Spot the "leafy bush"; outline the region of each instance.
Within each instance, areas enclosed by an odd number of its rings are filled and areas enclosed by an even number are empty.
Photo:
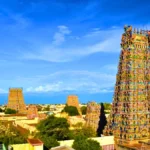
[[[41,121],[37,126],[37,128],[39,131],[38,136],[42,137],[44,136],[51,137],[51,136],[57,139],[58,140],[66,140],[70,139],[70,136],[69,125],[67,121],[67,119],[63,118],[59,118],[55,117],[52,115],[50,116],[46,119]]]
[[[66,105],[63,110],[62,112],[65,112],[69,114],[69,116],[74,116],[79,115],[79,113],[76,107],[72,106],[70,106]]]
[[[87,137],[81,133],[80,135],[76,136],[74,142],[73,141],[73,146],[72,147],[76,150],[101,150],[101,147],[99,143],[98,142],[91,139],[87,139]]]
[[[82,106],[81,109],[82,114],[85,115],[87,110],[87,107],[86,106]]]
[[[17,112],[17,111],[13,109],[8,108],[5,110],[5,114],[16,114]]]
[[[53,137],[49,137],[45,135],[40,138],[44,143],[45,146],[49,149],[53,147],[59,146],[61,144],[56,140],[57,139]]]

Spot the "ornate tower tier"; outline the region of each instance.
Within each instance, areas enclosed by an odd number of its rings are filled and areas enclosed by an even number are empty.
[[[7,108],[14,109],[15,110],[19,113],[26,113],[26,106],[24,102],[23,93],[23,92],[22,88],[10,88],[9,91],[8,101]]]
[[[100,105],[94,102],[89,102],[87,105],[87,109],[85,118],[86,122],[87,127],[88,126],[90,126],[96,131],[97,131],[99,123],[100,117],[100,107],[101,109]]]
[[[122,35],[121,44],[122,49],[121,51],[120,58],[116,80],[115,90],[114,95],[113,101],[113,105],[109,119],[104,131],[105,135],[115,134],[113,135],[117,144],[133,143],[131,142],[150,138],[150,32],[148,31],[132,29],[132,26],[124,26],[124,34]]]

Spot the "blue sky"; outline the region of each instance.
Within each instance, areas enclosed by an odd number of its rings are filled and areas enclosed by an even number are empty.
[[[9,87],[23,87],[26,103],[65,103],[68,94],[78,94],[80,102],[87,102],[93,100],[100,102],[111,102],[115,83],[120,51],[120,39],[123,32],[123,26],[126,24],[131,25],[137,28],[149,29],[149,24],[150,4],[149,0],[131,0],[129,3],[124,0],[115,1],[107,0],[1,0],[0,3],[0,72],[0,104],[8,103],[7,102],[8,91]]]

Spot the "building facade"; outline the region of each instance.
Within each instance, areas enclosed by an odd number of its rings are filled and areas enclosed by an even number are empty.
[[[140,140],[144,140],[149,139],[150,135],[150,31],[139,30],[135,29],[133,31],[132,26],[125,26],[121,41],[121,46],[122,50],[121,51],[120,58],[116,80],[115,90],[112,109],[109,118],[108,123],[104,130],[105,135],[109,135],[114,134],[114,137],[116,144],[130,144],[138,142]]]

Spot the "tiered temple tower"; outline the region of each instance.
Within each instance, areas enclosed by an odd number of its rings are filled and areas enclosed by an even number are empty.
[[[23,93],[23,92],[22,88],[10,88],[9,91],[8,101],[7,108],[14,109],[15,110],[19,113],[26,113],[26,106],[24,102]]]
[[[82,115],[81,109],[80,109],[79,105],[78,96],[74,95],[69,95],[67,99],[67,104],[68,106],[72,106],[76,107],[80,115]]]
[[[116,144],[130,144],[137,141],[141,140],[150,139],[150,31],[138,30],[134,29],[133,31],[131,26],[124,26],[124,32],[122,36],[121,44],[122,50],[120,55],[120,59],[116,81],[113,105],[109,119],[104,131],[104,135],[109,135],[114,134]]]
[[[91,102],[87,104],[87,109],[85,118],[86,122],[86,125],[91,127],[96,131],[97,131],[99,123],[100,115],[100,105],[94,102]]]

